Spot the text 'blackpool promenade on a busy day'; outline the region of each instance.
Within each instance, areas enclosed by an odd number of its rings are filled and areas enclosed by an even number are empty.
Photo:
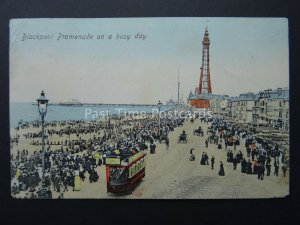
[[[11,47],[10,60],[15,60],[11,72],[12,91],[10,109],[11,163],[11,194],[13,198],[22,199],[190,199],[274,198],[284,197],[289,194],[289,90],[285,82],[275,87],[270,83],[259,84],[258,88],[248,82],[245,86],[250,88],[239,94],[215,94],[213,86],[223,88],[222,92],[229,93],[234,87],[221,85],[213,72],[218,65],[213,63],[222,49],[214,49],[214,34],[210,32],[210,25],[217,34],[218,20],[209,22],[205,21],[196,26],[198,44],[195,53],[199,56],[198,65],[200,69],[196,75],[184,74],[184,66],[175,65],[175,71],[172,84],[175,88],[168,96],[175,94],[176,98],[167,99],[163,89],[142,98],[158,99],[154,101],[143,101],[128,99],[130,103],[116,100],[111,103],[80,102],[76,97],[86,95],[84,89],[94,88],[92,82],[88,84],[84,79],[79,79],[80,84],[75,90],[80,93],[72,100],[58,101],[54,90],[45,84],[38,82],[34,98],[19,102],[16,89],[19,70],[25,73],[33,66],[24,59],[17,58],[26,42],[37,41],[33,39],[22,41],[24,30],[18,33],[20,20],[11,22],[11,35],[17,35]],[[160,82],[156,76],[154,81],[141,85],[141,89],[135,89],[135,84],[128,77],[128,82],[118,86],[118,90],[124,85],[129,87],[128,96],[140,95],[136,90],[147,92],[147,85],[152,89]],[[85,40],[73,40],[69,47],[69,42],[62,51],[69,51],[75,57],[88,52],[73,49],[90,47]],[[72,19],[61,23],[53,21],[24,21],[25,24],[33,22],[38,32],[44,23],[58,27],[65,23],[72,27]],[[72,78],[68,84],[61,79],[54,82],[58,92],[72,93]],[[143,41],[150,43],[156,48],[150,25],[157,23],[146,19],[144,21],[149,30]],[[123,97],[117,92],[100,95],[101,99]],[[183,85],[190,80],[197,80],[196,87],[187,87],[188,93]],[[51,50],[56,44],[50,43],[51,48],[39,48],[39,51],[46,51],[45,55],[54,54]],[[74,69],[84,71],[74,63],[64,66],[75,73]],[[285,21],[279,20],[274,30],[287,27]],[[121,69],[134,70],[134,66],[125,66],[120,62]],[[172,24],[173,19],[167,20],[161,26]],[[56,60],[57,67],[52,69],[60,70],[60,63]],[[43,45],[47,41],[39,40],[38,44]],[[113,66],[105,71],[111,71],[117,67]],[[182,29],[189,29],[183,22]],[[178,41],[175,45],[188,44]],[[99,85],[105,81],[99,77]],[[234,76],[225,79],[237,80]],[[248,36],[246,41],[253,44]],[[134,43],[141,48],[142,43]],[[51,64],[52,59],[44,59]],[[90,96],[98,96],[96,91]],[[193,52],[192,48],[188,48],[188,52]],[[38,55],[33,47],[32,52]],[[285,76],[288,81],[288,72]],[[181,26],[177,20],[177,26]],[[175,53],[170,50],[169,54]]]

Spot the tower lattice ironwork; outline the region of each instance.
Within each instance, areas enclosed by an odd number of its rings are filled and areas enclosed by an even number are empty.
[[[209,57],[209,44],[210,46],[209,34],[207,28],[207,26],[205,32],[204,37],[202,43],[203,47],[202,52],[202,66],[200,69],[200,79],[199,84],[198,93],[200,96],[204,94],[210,94],[212,93],[210,76]]]

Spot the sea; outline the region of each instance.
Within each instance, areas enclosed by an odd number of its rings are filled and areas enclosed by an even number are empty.
[[[138,114],[145,113],[158,113],[158,107],[151,105],[132,105],[128,104],[116,105],[76,105],[68,106],[62,105],[50,104],[49,103],[45,120],[49,122],[54,121],[77,120],[83,120],[90,121],[98,117],[103,117],[114,115],[123,115],[126,113],[133,114],[137,112]],[[24,121],[30,122],[40,120],[40,118],[37,105],[32,103],[10,103],[10,127],[13,128],[17,126],[20,121],[26,122]],[[160,110],[161,112],[170,110],[174,109],[174,105],[162,105]]]

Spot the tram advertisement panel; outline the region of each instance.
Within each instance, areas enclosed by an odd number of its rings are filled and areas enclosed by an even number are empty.
[[[139,172],[144,168],[145,168],[145,162],[144,157],[142,158],[134,163],[134,165],[133,163],[129,169],[129,173],[128,177],[130,178],[137,174]]]
[[[106,164],[109,165],[120,165],[121,162],[119,158],[106,158]]]

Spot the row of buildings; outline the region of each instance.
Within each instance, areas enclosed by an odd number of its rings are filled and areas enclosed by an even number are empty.
[[[210,110],[215,114],[220,115],[224,115],[232,118],[236,120],[237,122],[251,124],[255,126],[262,126],[260,125],[275,127],[283,131],[289,131],[289,92],[288,88],[278,88],[273,90],[269,89],[255,93],[250,92],[241,94],[236,97],[231,97],[227,95],[219,95],[211,94],[206,97],[209,99],[210,105]],[[191,92],[189,98],[191,98],[193,94]]]

